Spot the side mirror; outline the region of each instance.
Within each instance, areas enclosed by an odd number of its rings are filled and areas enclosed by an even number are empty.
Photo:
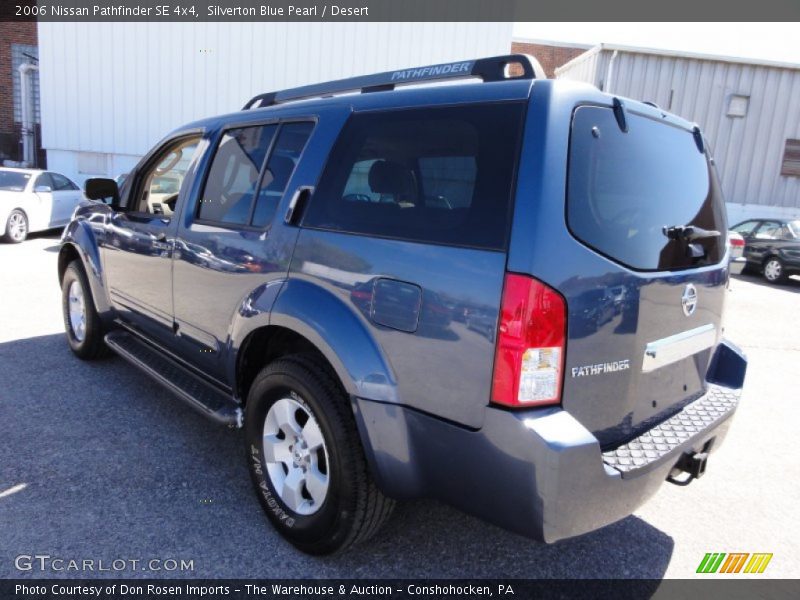
[[[86,180],[85,185],[85,193],[87,197],[92,200],[99,200],[109,205],[113,208],[119,207],[120,200],[118,184],[113,179],[103,178],[91,178]]]
[[[52,190],[51,186],[43,185],[37,185],[34,189],[35,194],[36,193],[48,193],[52,192]]]

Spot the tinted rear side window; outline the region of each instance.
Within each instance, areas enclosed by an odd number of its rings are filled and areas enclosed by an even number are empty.
[[[232,129],[225,132],[219,144],[209,171],[198,212],[199,219],[234,225],[246,225],[249,221],[261,169],[273,138],[277,129],[277,125],[266,125]]]
[[[617,262],[638,270],[673,270],[720,262],[725,252],[726,224],[723,205],[716,175],[705,156],[699,152],[692,132],[631,113],[627,113],[628,133],[621,131],[610,108],[580,107],[575,112],[572,125],[569,162],[567,212],[570,230],[581,241]],[[687,240],[668,240],[662,228],[687,225],[720,232],[720,236],[701,239],[693,242],[702,247],[705,256],[692,258]]]
[[[509,103],[355,114],[348,122],[333,151],[304,219],[305,226],[415,241],[496,249],[505,248],[513,176],[515,171],[524,107],[523,103]]]
[[[79,189],[75,184],[65,177],[57,173],[50,173],[51,178],[53,182],[54,186],[53,191],[66,191],[77,190]]]
[[[313,123],[309,122],[285,123],[281,128],[275,146],[270,156],[258,196],[251,225],[260,228],[264,227],[270,223],[291,177],[313,128]]]
[[[35,187],[42,186],[48,186],[53,190],[55,185],[50,174],[46,172],[39,175],[35,183]]]

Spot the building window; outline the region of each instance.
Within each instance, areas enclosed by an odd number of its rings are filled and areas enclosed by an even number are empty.
[[[731,117],[745,117],[747,114],[750,99],[748,95],[734,94],[729,97],[729,102],[727,115]]]
[[[79,152],[77,156],[77,162],[78,172],[82,174],[93,175],[107,175],[107,170],[106,164],[107,162],[107,158],[106,154],[99,153]]]
[[[788,176],[796,176],[800,177],[800,139],[788,139],[786,142],[781,171],[781,175]]]
[[[21,122],[21,87],[19,70],[19,66],[25,63],[31,63],[38,64],[38,48],[34,45],[12,44],[11,47],[13,90],[13,109],[14,121],[18,123]],[[30,78],[31,84],[29,88],[33,102],[33,113],[31,117],[34,123],[40,123],[39,80],[38,71],[34,71]]]

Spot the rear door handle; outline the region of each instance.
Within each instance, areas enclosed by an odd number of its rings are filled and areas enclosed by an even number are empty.
[[[311,186],[299,186],[292,197],[284,219],[286,224],[293,225],[297,225],[301,219],[309,198],[315,189]]]

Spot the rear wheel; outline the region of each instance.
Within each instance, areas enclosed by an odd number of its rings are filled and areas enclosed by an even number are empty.
[[[786,279],[786,274],[784,266],[781,260],[776,257],[772,257],[765,262],[763,272],[765,278],[768,282],[776,284],[783,283]]]
[[[107,356],[110,352],[103,339],[104,333],[101,321],[94,304],[89,284],[84,271],[79,261],[75,260],[68,265],[62,281],[62,310],[67,340],[71,349],[75,355],[84,360],[90,360]]]
[[[381,494],[370,477],[347,394],[321,362],[305,355],[294,355],[277,360],[263,369],[255,379],[247,400],[245,426],[250,472],[261,504],[275,528],[290,542],[302,551],[317,555],[334,553],[371,537],[391,514],[395,503]]]
[[[6,223],[5,234],[3,240],[10,243],[19,243],[25,240],[28,234],[29,228],[27,217],[23,211],[16,209],[10,213]]]

